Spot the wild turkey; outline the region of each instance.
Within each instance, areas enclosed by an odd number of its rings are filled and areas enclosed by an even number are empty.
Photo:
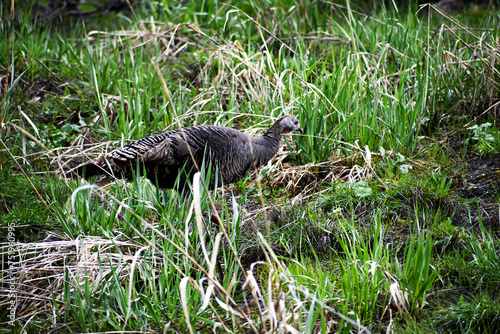
[[[214,187],[215,179],[214,171],[218,171],[219,180],[227,184],[240,180],[243,176],[266,163],[274,157],[278,151],[282,135],[287,134],[294,130],[303,131],[297,118],[291,115],[287,115],[278,119],[262,136],[252,137],[234,129],[220,126],[205,125],[189,127],[146,137],[117,149],[107,155],[78,168],[77,173],[86,177],[103,174],[110,174],[131,179],[133,170],[138,167],[141,174],[145,171],[146,177],[161,188],[173,188],[179,175],[179,188],[183,189],[186,184],[186,180],[194,174],[196,167],[201,168],[203,163],[207,166],[212,165],[210,187]],[[191,153],[194,158],[194,165]]]

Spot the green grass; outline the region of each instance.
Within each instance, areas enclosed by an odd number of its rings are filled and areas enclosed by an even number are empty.
[[[412,333],[435,332],[494,333],[498,326],[499,218],[498,157],[500,146],[498,109],[500,66],[496,56],[500,17],[493,8],[472,7],[465,13],[445,17],[432,9],[418,13],[414,4],[403,7],[377,5],[370,10],[361,2],[336,3],[284,1],[192,2],[144,1],[129,11],[122,9],[77,17],[68,14],[69,8],[52,8],[40,0],[15,4],[15,21],[9,22],[10,6],[1,5],[0,52],[0,224],[1,280],[15,283],[16,309],[14,322],[9,324],[9,309],[0,307],[0,323],[6,328],[30,333],[50,331],[73,332],[123,331],[178,332],[285,332],[318,333],[385,332]],[[182,195],[174,190],[159,190],[147,180],[81,180],[64,174],[69,168],[148,134],[199,124],[225,125],[252,134],[262,133],[277,117],[289,113],[296,115],[306,133],[288,136],[283,142],[284,155],[235,184],[207,192],[201,187]],[[12,300],[4,288],[1,299]],[[77,10],[94,10],[89,3]],[[210,217],[217,212],[220,222]]]

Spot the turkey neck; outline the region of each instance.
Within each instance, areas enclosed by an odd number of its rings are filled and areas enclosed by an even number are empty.
[[[261,136],[252,138],[252,148],[257,161],[257,166],[261,165],[272,159],[278,151],[280,146],[281,136],[280,129],[278,124],[275,124],[270,128]]]

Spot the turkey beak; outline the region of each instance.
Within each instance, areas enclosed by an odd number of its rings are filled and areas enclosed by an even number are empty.
[[[304,133],[304,130],[299,126],[297,130],[301,132],[302,133]]]

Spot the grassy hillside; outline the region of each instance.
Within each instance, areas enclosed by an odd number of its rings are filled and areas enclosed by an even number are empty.
[[[473,5],[453,14],[432,6],[400,8],[359,2],[239,1],[156,1],[128,2],[100,1],[31,1],[2,2],[0,33],[0,249],[1,254],[0,327],[22,333],[100,332],[229,333],[434,333],[438,332],[495,333],[500,326],[500,260],[498,243],[500,235],[500,77],[499,10],[485,5]],[[252,135],[264,132],[278,117],[293,113],[300,121],[305,133],[287,136],[278,155],[269,164],[233,184],[223,184],[212,192],[201,186],[206,174],[195,179],[192,192],[183,197],[173,190],[160,190],[140,176],[132,182],[107,178],[83,180],[70,171],[78,165],[146,135],[193,125],[209,124],[232,127]]]

